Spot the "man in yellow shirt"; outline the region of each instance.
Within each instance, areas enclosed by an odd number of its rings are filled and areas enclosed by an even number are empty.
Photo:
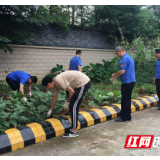
[[[67,108],[69,106],[71,112],[72,126],[71,130],[67,133],[61,136],[66,137],[75,137],[79,136],[78,131],[77,133],[78,117],[79,107],[82,101],[85,94],[88,90],[90,88],[91,84],[90,78],[81,72],[77,71],[67,71],[58,75],[54,78],[49,77],[45,77],[42,81],[42,85],[49,89],[56,89],[55,94],[53,98],[52,104],[50,109],[48,112],[47,116],[49,117],[51,114],[53,110],[53,108],[57,100],[58,96],[59,90],[64,90],[69,92],[69,94],[64,106]]]

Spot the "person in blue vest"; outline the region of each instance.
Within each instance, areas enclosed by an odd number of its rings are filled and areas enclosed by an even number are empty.
[[[74,57],[70,60],[69,69],[67,70],[74,70],[81,71],[81,67],[82,63],[80,58],[82,54],[81,50],[77,50],[76,52],[76,56]]]
[[[160,101],[160,50],[160,49],[156,49],[155,52],[155,57],[157,58],[156,67],[155,75],[154,79],[154,83],[156,83],[156,89],[157,95]],[[158,104],[158,110],[160,110],[160,102]]]
[[[23,71],[15,71],[10,73],[9,73],[7,77],[6,76],[6,81],[13,91],[17,91],[15,90],[22,92],[23,95],[24,93],[24,85],[27,84],[28,84],[28,92],[30,97],[31,95],[31,84],[37,83],[37,79],[38,80],[36,76],[32,76],[29,74]],[[25,100],[23,101],[26,101],[26,97]]]
[[[127,53],[126,52],[123,47],[118,47],[115,50],[115,54],[116,52],[117,56],[121,58],[120,62],[119,63],[120,71],[119,71],[116,73],[112,74],[112,78],[116,78],[120,76],[120,79],[122,83],[121,88],[122,99],[121,100],[121,108],[120,117],[116,118],[115,121],[118,122],[131,121],[131,97],[132,91],[134,87],[136,81],[135,76],[135,67],[133,58]]]

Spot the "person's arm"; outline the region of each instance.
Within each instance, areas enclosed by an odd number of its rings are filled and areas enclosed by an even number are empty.
[[[121,70],[116,73],[112,74],[112,77],[115,78],[119,77],[119,76],[124,74],[125,72],[125,70]]]
[[[155,75],[153,82],[156,83],[156,77]]]
[[[81,67],[82,63],[80,57],[78,60],[78,71],[82,72],[81,71]]]
[[[59,90],[56,90],[55,93],[55,95],[53,96],[51,108],[49,109],[53,110],[53,108],[58,98]]]
[[[116,78],[124,74],[127,68],[127,61],[128,60],[125,59],[121,60],[119,65],[120,67],[120,71],[116,72],[118,73],[114,73],[110,76],[112,76],[112,78]]]
[[[66,91],[70,92],[69,93],[68,97],[67,102],[70,102],[74,93],[75,93],[74,89],[72,89],[69,85],[66,90]]]
[[[68,69],[69,71],[70,69],[70,64]]]
[[[20,84],[19,91],[23,93],[21,94],[24,94],[24,86],[21,82]]]
[[[78,65],[78,71],[82,72],[81,71],[81,67],[82,66]]]

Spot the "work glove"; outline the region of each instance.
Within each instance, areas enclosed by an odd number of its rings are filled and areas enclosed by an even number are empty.
[[[47,118],[48,116],[49,118],[52,113],[52,110],[50,109],[47,114]]]
[[[25,97],[23,97],[22,100],[23,102],[27,102],[27,98]]]
[[[69,110],[69,106],[70,102],[65,101],[64,105],[63,106],[65,110]]]
[[[28,95],[29,95],[30,98],[32,95],[30,91]]]

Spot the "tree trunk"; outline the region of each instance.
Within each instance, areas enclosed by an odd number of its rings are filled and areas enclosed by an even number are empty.
[[[72,25],[74,25],[74,20],[75,16],[74,18],[75,14],[75,5],[73,5],[72,8]]]
[[[70,26],[70,12],[69,8],[70,10],[70,5],[67,5],[68,10],[68,14],[69,24]]]
[[[81,18],[81,26],[85,25],[83,23],[83,5],[80,5]]]

